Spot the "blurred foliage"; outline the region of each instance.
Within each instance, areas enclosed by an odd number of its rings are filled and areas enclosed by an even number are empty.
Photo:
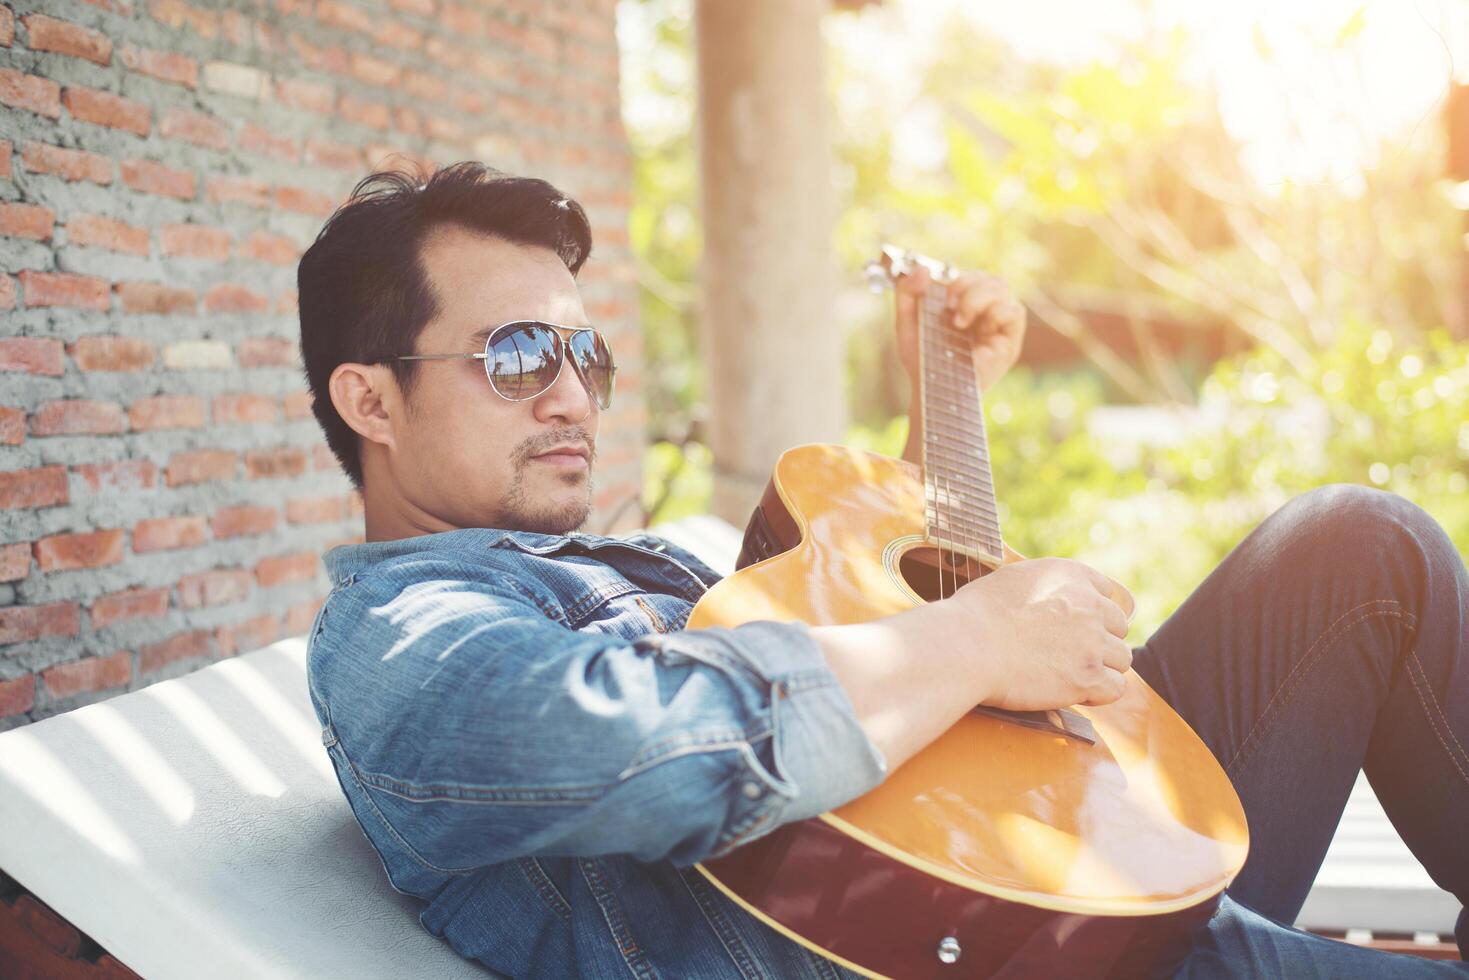
[[[859,270],[880,242],[891,241],[1006,278],[1034,315],[1075,343],[1082,357],[1061,371],[1014,370],[986,399],[992,456],[1007,541],[1023,554],[1081,557],[1129,585],[1140,601],[1133,639],[1145,637],[1253,526],[1292,496],[1329,482],[1365,483],[1398,492],[1428,509],[1469,553],[1469,344],[1450,341],[1441,326],[1452,321],[1461,228],[1443,192],[1441,147],[1433,125],[1388,148],[1357,179],[1261,187],[1223,126],[1214,93],[1182,81],[1191,41],[1182,33],[1153,32],[1108,63],[1061,67],[1027,62],[958,17],[897,97],[875,85],[861,55],[843,47],[837,30],[828,46],[840,212],[834,243],[853,295],[861,288]],[[712,464],[697,427],[704,412],[696,297],[699,252],[690,7],[688,0],[638,0],[628,6],[652,34],[652,46],[624,62],[624,84],[642,108],[628,119],[636,166],[631,233],[642,281],[652,437],[645,475],[645,510],[661,521],[707,509]],[[849,444],[899,456],[906,434],[907,383],[896,366],[890,306],[840,296],[848,342]],[[1099,340],[1093,325],[1098,314],[1121,319],[1135,348],[1126,358]],[[1325,43],[1349,49],[1363,25],[1349,16]],[[1220,331],[1241,354],[1219,358]],[[1160,324],[1184,338],[1165,349]]]
[[[1464,554],[1469,554],[1469,344],[1432,331],[1421,344],[1401,345],[1386,331],[1354,323],[1314,359],[1310,378],[1292,376],[1277,354],[1257,351],[1220,362],[1206,380],[1199,408],[1132,408],[1107,423],[1108,430],[1133,425],[1137,432],[1100,436],[1103,387],[1093,375],[1012,371],[986,399],[987,429],[1005,539],[1021,555],[1074,557],[1086,561],[1127,585],[1139,599],[1132,640],[1141,643],[1253,526],[1293,496],[1328,483],[1363,483],[1401,494],[1434,514]],[[672,519],[708,509],[711,461],[706,447],[694,443],[682,460],[676,491],[660,518]],[[907,436],[907,419],[899,415],[881,427],[854,425],[846,444],[899,457]],[[680,447],[662,442],[650,453],[650,493],[662,475],[680,466]]]

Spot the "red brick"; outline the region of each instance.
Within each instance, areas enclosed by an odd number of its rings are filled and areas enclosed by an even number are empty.
[[[63,307],[107,311],[110,305],[110,287],[106,281],[98,278],[65,273],[48,273],[25,269],[18,274],[24,295],[24,302],[27,307]]]
[[[284,632],[286,636],[297,636],[305,634],[310,630],[323,601],[323,598],[314,598],[294,604],[287,609],[284,618]]]
[[[331,114],[335,106],[335,91],[331,85],[297,79],[280,79],[275,83],[275,99],[288,107],[303,109],[320,114]]]
[[[300,476],[305,471],[306,461],[305,451],[292,447],[281,447],[275,449],[250,451],[245,454],[245,464],[248,477],[252,479]]]
[[[154,518],[140,521],[132,528],[133,542],[133,551],[140,554],[155,551],[192,547],[205,542],[209,537],[203,517],[195,515]]]
[[[17,294],[16,282],[11,276],[0,274],[0,309],[12,309],[16,306]]]
[[[204,295],[204,310],[213,313],[252,313],[265,312],[269,305],[265,297],[240,284],[230,283],[221,283],[210,288]]]
[[[300,188],[281,186],[274,190],[274,204],[281,209],[320,217],[330,215],[334,210],[336,205],[334,199],[328,195]]]
[[[278,522],[278,513],[273,507],[242,505],[219,509],[211,518],[211,528],[216,539],[222,539],[263,534],[274,530]]]
[[[34,508],[68,503],[69,495],[65,466],[54,465],[24,470],[0,471],[0,509]]]
[[[241,622],[216,628],[215,637],[222,656],[233,656],[240,653],[247,653],[267,646],[275,641],[280,634],[281,624],[279,618],[272,614],[263,614]]]
[[[211,115],[197,111],[175,107],[168,110],[160,121],[159,132],[164,138],[179,139],[192,144],[216,150],[225,150],[229,144],[229,129],[223,121]]]
[[[276,298],[273,307],[274,313],[285,315],[295,314],[299,308],[299,296],[296,290],[288,289],[282,291]]]
[[[423,116],[416,109],[409,107],[398,107],[393,112],[394,128],[399,132],[415,136],[423,135]]]
[[[0,581],[16,581],[26,578],[29,574],[31,558],[31,545],[27,542],[19,542],[10,544],[0,545]]]
[[[220,450],[200,450],[177,453],[170,458],[165,471],[165,482],[170,487],[195,484],[203,482],[235,479],[237,459],[236,453]]]
[[[13,145],[7,140],[0,140],[0,178],[8,180],[12,178],[13,174],[12,160],[13,150]]]
[[[187,29],[207,40],[213,40],[219,36],[220,28],[218,15],[212,11],[199,9],[179,0],[151,0],[148,10],[154,19],[174,29]]]
[[[339,495],[313,497],[292,498],[287,501],[286,510],[287,520],[290,524],[329,523],[345,519],[345,500]]]
[[[150,460],[126,459],[106,462],[82,464],[73,467],[71,471],[81,477],[92,493],[124,493],[153,488],[156,482],[157,468]]]
[[[0,646],[51,636],[72,636],[80,632],[80,606],[74,602],[58,602],[43,605],[0,607]]]
[[[264,208],[270,206],[270,191],[268,185],[259,179],[243,177],[220,177],[211,179],[208,183],[206,193],[210,203],[239,203],[254,207]]]
[[[54,212],[48,208],[32,205],[16,203],[0,204],[0,235],[43,241],[50,240],[54,224]]]
[[[352,76],[369,85],[385,88],[392,87],[398,83],[402,74],[402,68],[390,62],[361,52],[352,52],[349,61],[349,71]]]
[[[111,61],[112,43],[106,36],[72,23],[39,14],[32,14],[23,18],[28,34],[28,46],[33,50],[50,52],[83,58],[106,66]]]
[[[394,10],[421,15],[426,17],[434,15],[435,10],[435,0],[389,0],[389,4]]]
[[[131,314],[154,314],[193,313],[197,307],[197,299],[192,291],[184,288],[167,286],[159,283],[134,282],[117,284],[116,289],[121,300],[123,312]]]
[[[89,608],[91,629],[99,630],[117,623],[138,619],[153,618],[165,615],[168,608],[169,590],[165,588],[132,588],[98,597]]]
[[[9,68],[0,68],[0,103],[55,119],[59,118],[61,113],[60,86],[48,79],[26,74]]]
[[[372,17],[365,11],[338,0],[317,0],[316,9],[316,16],[322,23],[347,30],[362,33],[369,33],[372,28]]]
[[[281,584],[293,582],[311,582],[316,577],[319,558],[315,552],[304,551],[267,557],[255,565],[255,577],[261,587],[266,588]]]
[[[124,160],[121,164],[122,178],[129,187],[142,193],[175,198],[190,201],[195,195],[195,178],[192,172],[168,167],[155,161],[145,160]]]
[[[222,228],[193,224],[170,224],[162,227],[160,231],[162,254],[166,256],[196,258],[222,261],[228,258],[231,241],[228,231]],[[209,301],[206,293],[206,308]]]
[[[81,948],[82,936],[75,926],[63,918],[33,895],[25,894],[18,897],[13,907],[13,915],[28,931],[61,956],[70,959],[78,956]]]
[[[120,562],[123,556],[125,536],[122,529],[105,529],[94,531],[65,533],[42,538],[34,543],[33,550],[38,565],[43,572],[108,566]]]
[[[150,255],[150,241],[148,229],[103,216],[86,214],[70,217],[65,226],[69,244],[101,248],[112,251],[144,256]]]
[[[356,174],[363,169],[363,153],[358,147],[346,144],[333,143],[312,139],[307,139],[305,158],[307,163],[316,166],[322,166],[341,171]]]
[[[373,36],[375,41],[381,44],[406,50],[415,50],[422,46],[424,38],[422,32],[408,26],[396,18],[384,17],[377,23]]]
[[[83,399],[62,399],[42,403],[30,419],[30,435],[38,437],[79,434],[110,434],[124,431],[122,410],[118,403]]]
[[[27,712],[34,706],[36,679],[33,674],[22,677],[0,682],[0,717],[6,717]]]
[[[316,443],[312,449],[312,455],[313,467],[317,470],[336,470],[339,466],[339,462],[329,447],[324,443]]]
[[[63,348],[61,341],[47,338],[13,337],[0,339],[0,371],[14,371],[53,376],[60,376],[64,373]]]
[[[310,418],[314,415],[313,408],[314,398],[309,391],[299,391],[286,394],[282,399],[282,408],[284,416],[288,419],[303,419]]]
[[[43,683],[52,698],[65,698],[84,693],[95,692],[125,686],[131,678],[132,656],[127,650],[104,657],[94,657],[58,664],[48,668],[41,673]]]
[[[443,101],[450,97],[450,85],[437,75],[427,72],[403,72],[403,88],[409,95],[424,101]]]
[[[216,645],[209,631],[200,629],[177,634],[163,641],[144,645],[139,649],[138,674],[144,675],[175,662],[205,656],[213,657],[216,652]]]
[[[0,46],[8,47],[13,44],[15,33],[14,15],[8,7],[0,7]]]
[[[240,246],[240,253],[243,257],[279,266],[296,265],[300,255],[300,250],[292,238],[257,230]]]
[[[147,136],[151,127],[151,111],[146,105],[105,91],[77,86],[70,86],[62,93],[62,102],[75,119],[102,126],[127,131],[139,136]]]
[[[254,586],[254,579],[250,571],[243,569],[214,569],[182,576],[178,582],[179,607],[188,609],[227,604],[240,601],[248,597]]]
[[[128,409],[128,417],[132,429],[136,431],[183,428],[198,428],[204,424],[204,405],[201,398],[194,396],[172,395],[158,395],[142,398],[132,403]]]
[[[272,422],[276,420],[276,409],[275,400],[269,396],[251,393],[236,393],[217,396],[213,399],[211,416],[215,424],[238,424]]]
[[[456,36],[484,36],[486,29],[485,15],[481,12],[453,4],[442,4],[438,20],[449,28],[449,32]]]
[[[292,163],[300,162],[300,150],[294,140],[255,123],[248,123],[239,131],[238,142],[240,148],[249,152]]]
[[[269,366],[294,366],[297,362],[296,343],[284,338],[274,337],[252,337],[241,341],[237,349],[237,359],[242,368]]]
[[[122,62],[128,69],[163,81],[182,85],[191,88],[197,88],[199,68],[196,60],[174,52],[143,49],[130,45],[124,45],[120,52]]]
[[[345,74],[348,68],[349,56],[345,48],[334,45],[316,45],[300,35],[290,35],[289,42],[300,63],[314,71],[340,75]]]
[[[86,4],[122,17],[131,17],[133,12],[132,5],[125,0],[83,0]]]
[[[17,445],[23,442],[25,437],[25,422],[26,414],[23,409],[6,406],[0,406],[0,444],[7,445]]]
[[[151,367],[155,359],[155,350],[152,344],[142,338],[112,335],[91,335],[81,337],[67,345],[66,351],[81,371],[139,371]]]
[[[339,117],[348,121],[379,130],[387,130],[391,123],[391,111],[388,105],[357,98],[344,93],[339,97],[336,110]]]

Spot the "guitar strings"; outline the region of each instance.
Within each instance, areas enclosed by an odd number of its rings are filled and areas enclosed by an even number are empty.
[[[948,488],[945,480],[944,497],[940,497],[938,474],[925,464],[925,481],[932,486],[934,501],[935,527],[938,544],[938,571],[939,599],[944,599],[957,590],[952,547],[946,553],[945,544],[950,543],[944,526],[953,524],[947,518],[949,513]],[[921,305],[923,319],[920,346],[921,353],[932,341],[936,333],[935,304],[935,287],[931,284],[925,293]],[[933,437],[932,425],[925,427],[924,438],[925,449]],[[947,565],[950,573],[950,591],[945,592],[944,573]],[[927,365],[923,366],[923,383],[927,384]]]

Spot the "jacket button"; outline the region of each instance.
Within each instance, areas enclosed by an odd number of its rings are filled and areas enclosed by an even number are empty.
[[[748,781],[743,784],[742,789],[744,796],[750,799],[758,799],[762,794],[760,786],[753,781]]]

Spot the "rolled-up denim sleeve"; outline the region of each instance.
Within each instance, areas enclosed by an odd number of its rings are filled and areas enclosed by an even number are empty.
[[[312,684],[330,708],[332,724],[352,774],[385,824],[416,859],[438,870],[457,871],[525,856],[585,856],[615,853],[687,865],[725,852],[786,822],[821,814],[871,789],[885,776],[885,761],[858,724],[852,705],[805,624],[772,622],[626,638],[568,629],[516,582],[462,577],[462,569],[439,568],[433,577],[420,568],[407,589],[366,578],[328,601]]]

